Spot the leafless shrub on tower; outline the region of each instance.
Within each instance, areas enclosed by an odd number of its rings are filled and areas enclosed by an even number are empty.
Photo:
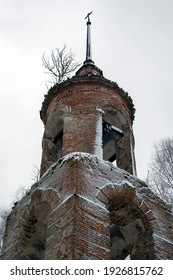
[[[63,81],[68,78],[69,78],[70,74],[75,71],[80,64],[75,60],[75,54],[70,51],[67,51],[67,47],[65,44],[64,47],[62,49],[56,48],[57,49],[51,51],[51,53],[50,58],[46,57],[44,52],[42,59],[43,66],[49,71],[45,73],[47,73],[51,75],[52,81],[49,81],[54,84],[57,83],[59,83]]]

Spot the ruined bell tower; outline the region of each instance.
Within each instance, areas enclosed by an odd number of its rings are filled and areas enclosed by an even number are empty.
[[[40,115],[45,127],[42,144],[41,177],[38,183],[34,184],[24,198],[17,203],[8,218],[1,259],[69,259],[73,260],[90,259],[150,259],[173,259],[173,239],[172,230],[173,220],[170,210],[160,199],[153,194],[145,183],[136,178],[136,168],[134,150],[133,124],[135,111],[133,102],[129,94],[113,82],[105,78],[101,69],[96,66],[92,58],[91,45],[91,22],[89,13],[86,18],[87,22],[86,58],[82,66],[72,78],[53,86],[45,97],[41,108]]]

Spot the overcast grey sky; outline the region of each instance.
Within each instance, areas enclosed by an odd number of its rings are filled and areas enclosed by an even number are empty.
[[[39,167],[41,158],[41,145],[43,130],[43,125],[39,117],[39,111],[46,92],[45,80],[48,78],[42,65],[41,59],[44,52],[48,53],[57,47],[61,48],[66,43],[75,52],[77,60],[82,63],[85,59],[86,24],[84,18],[88,12],[93,11],[91,18],[92,24],[92,39],[93,59],[96,65],[102,69],[105,77],[116,82],[126,91],[130,94],[134,102],[136,110],[136,115],[134,123],[134,131],[136,142],[135,150],[137,165],[138,177],[142,178],[146,177],[153,143],[163,137],[173,137],[173,129],[172,125],[173,117],[173,30],[173,0],[167,0],[54,0],[0,0],[0,119],[1,125],[0,148],[1,191],[0,200],[0,207],[10,203],[17,188],[22,185],[27,186],[32,184],[32,172],[34,163]]]

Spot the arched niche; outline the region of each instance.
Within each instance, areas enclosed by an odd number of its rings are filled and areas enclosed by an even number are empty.
[[[121,111],[116,108],[114,108],[114,107],[110,105],[105,105],[107,106],[103,106],[102,108],[104,112],[104,114],[103,119],[107,122],[108,122],[117,127],[120,129],[123,129],[123,126],[127,124],[127,119]]]
[[[48,217],[51,210],[51,209],[48,203],[44,202],[42,202],[34,204],[26,216],[25,219],[22,224],[21,234],[21,238],[20,243],[21,241],[20,254],[20,259],[26,259],[31,260],[35,259],[39,260],[43,260],[45,256],[46,242],[48,220]]]
[[[110,248],[112,259],[123,260],[127,258],[137,260],[144,259],[146,260],[151,259],[155,259],[155,242],[153,238],[153,233],[155,229],[159,231],[159,227],[157,226],[157,222],[152,212],[148,207],[146,203],[136,194],[136,190],[132,187],[126,184],[110,184],[105,186],[99,190],[96,197],[101,203],[105,204],[105,207],[109,210],[110,216]]]
[[[116,109],[115,109],[110,106],[108,106],[103,108],[104,112],[102,125],[102,129],[103,133],[102,133],[103,153],[103,159],[112,162],[117,165],[118,149],[118,143],[124,135],[124,126],[127,122],[124,116],[121,112]]]
[[[119,110],[112,106],[108,105],[102,108],[104,112],[103,117],[103,135],[102,139],[103,145],[103,159],[112,162],[121,168],[135,175],[136,175],[136,168],[134,150],[134,138],[133,134],[132,125],[129,118],[126,116]]]
[[[111,247],[110,247],[112,258],[113,259],[123,260],[130,256],[130,259],[151,259],[152,257],[153,242],[152,235],[152,230],[149,222],[142,211],[133,201],[128,198],[121,196],[117,196],[111,203],[108,209],[110,212],[110,229]]]

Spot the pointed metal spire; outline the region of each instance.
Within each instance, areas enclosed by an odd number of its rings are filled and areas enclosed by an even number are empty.
[[[91,25],[90,16],[92,12],[89,12],[85,18],[86,20],[87,18],[87,34],[86,51],[86,59],[81,67],[76,73],[77,76],[87,75],[90,76],[96,75],[101,76],[103,76],[103,74],[102,70],[97,67],[92,59],[91,44]]]
[[[90,16],[92,12],[90,12],[90,14],[89,12],[85,18],[86,19],[88,19],[86,25],[87,23],[87,35],[86,50],[86,60],[84,61],[84,65],[92,65],[95,63],[92,61],[92,57],[91,42],[91,25]]]

